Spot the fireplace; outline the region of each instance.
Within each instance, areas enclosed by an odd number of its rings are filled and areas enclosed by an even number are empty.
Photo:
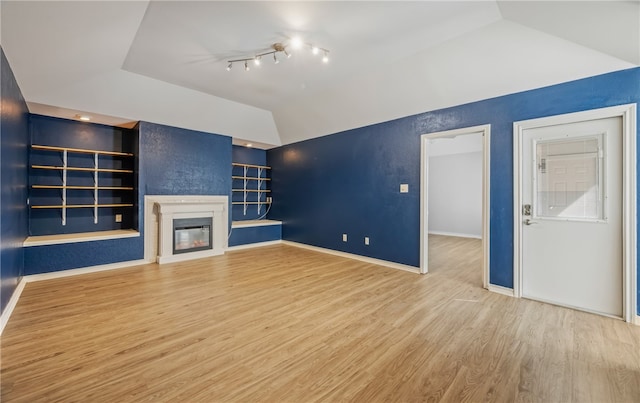
[[[198,251],[212,249],[212,230],[211,232],[212,220],[211,216],[202,218],[182,219],[173,219],[173,255]]]
[[[181,196],[145,195],[145,260],[156,261],[161,264],[208,257],[223,254],[227,247],[228,235],[228,196],[205,196],[187,195]]]

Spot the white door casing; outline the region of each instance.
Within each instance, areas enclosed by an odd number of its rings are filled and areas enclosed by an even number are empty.
[[[635,157],[635,104],[513,123],[514,125],[514,293],[516,297],[525,297],[633,321],[636,308],[636,257],[635,240],[636,228],[635,199],[636,168]],[[522,206],[531,204],[531,215],[525,215]],[[527,225],[527,220],[533,221],[533,225]]]
[[[489,284],[490,233],[490,138],[491,129],[490,125],[477,126],[446,131],[421,135],[421,176],[420,181],[421,185],[420,204],[420,274],[428,273],[428,173],[429,160],[428,145],[430,140],[441,138],[450,138],[458,136],[481,133],[483,137],[482,200],[482,221],[483,263],[483,287],[487,288]]]

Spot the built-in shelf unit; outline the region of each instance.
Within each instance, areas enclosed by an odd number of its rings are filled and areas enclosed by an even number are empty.
[[[123,182],[133,183],[134,169],[113,168],[113,159],[133,159],[133,153],[54,146],[33,144],[32,150],[55,153],[60,156],[59,164],[50,165],[36,164],[31,165],[31,170],[59,171],[60,175],[55,184],[35,183],[30,186],[34,191],[43,190],[60,190],[59,197],[59,203],[35,204],[30,205],[31,209],[61,209],[62,226],[66,225],[67,217],[67,209],[88,208],[94,209],[93,216],[94,224],[98,224],[98,208],[109,208],[133,207],[134,203],[113,203],[115,192],[134,192],[134,186],[113,186],[113,176],[132,176]],[[90,155],[93,159],[91,166],[75,166],[69,163],[70,156],[74,154]],[[68,174],[72,172],[86,172],[92,176],[92,184],[77,184]],[[74,203],[73,191],[92,191],[92,203]],[[31,193],[31,199],[38,199],[37,194]],[[103,158],[110,160],[108,164],[103,165]],[[133,163],[123,163],[124,166],[133,166]],[[126,199],[134,200],[133,194]],[[104,179],[107,185],[101,185]],[[105,199],[109,202],[100,202]]]
[[[247,215],[247,211],[249,206],[253,205],[257,206],[257,213],[261,214],[264,206],[271,205],[271,198],[267,195],[272,191],[268,188],[268,184],[271,179],[267,176],[271,167],[267,166],[238,163],[233,163],[232,179],[233,185],[232,189],[233,195],[232,205],[243,205],[243,215]],[[235,195],[241,195],[241,200]]]

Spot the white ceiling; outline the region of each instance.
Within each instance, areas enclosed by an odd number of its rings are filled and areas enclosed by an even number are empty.
[[[640,1],[573,2],[431,1],[256,2],[234,1],[13,2],[1,1],[1,43],[32,112],[71,118],[79,113],[91,114],[96,122],[123,125],[141,120],[232,136],[237,142],[250,141],[265,147],[289,143],[422,112],[623,69],[640,66]],[[228,59],[249,57],[276,42],[285,42],[295,34],[330,51],[330,63],[324,64],[308,52],[298,52],[277,65],[264,60],[263,65],[246,72],[237,64],[230,72],[225,69]]]

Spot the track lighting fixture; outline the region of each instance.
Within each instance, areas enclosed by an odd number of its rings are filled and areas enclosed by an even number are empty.
[[[317,55],[322,51],[323,53],[322,62],[327,64],[329,60],[328,56],[329,50],[307,43],[296,37],[291,39],[289,43],[274,43],[266,52],[258,53],[254,57],[241,58],[228,61],[227,71],[231,71],[234,63],[244,63],[245,72],[250,70],[248,62],[251,61],[257,66],[261,66],[261,60],[263,56],[273,55],[274,64],[279,64],[280,61],[277,56],[278,53],[283,53],[288,59],[293,55],[287,50],[290,46],[293,49],[298,49],[304,47],[310,49],[313,55]]]

